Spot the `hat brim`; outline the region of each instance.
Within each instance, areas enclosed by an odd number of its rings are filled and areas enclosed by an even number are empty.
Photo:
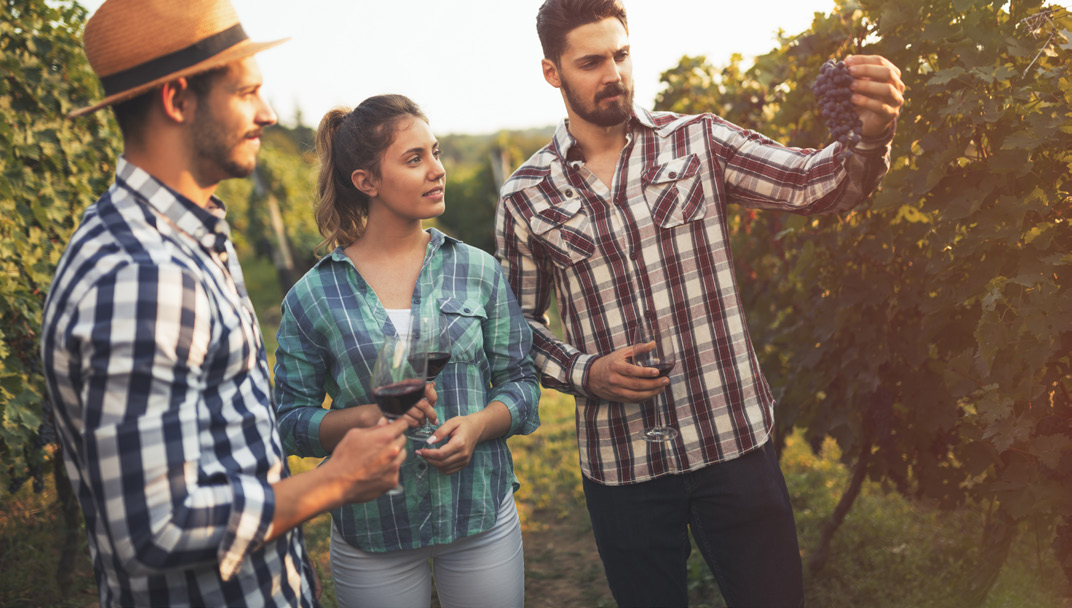
[[[108,96],[92,105],[69,112],[68,117],[73,118],[86,115],[102,108],[137,96],[178,78],[191,76],[214,69],[245,58],[288,41],[289,37],[269,42],[254,42],[246,40],[235,45],[203,61],[119,93]]]

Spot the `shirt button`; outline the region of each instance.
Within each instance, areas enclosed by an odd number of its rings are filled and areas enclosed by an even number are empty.
[[[416,464],[416,468],[420,471],[422,471],[426,469],[428,465],[427,464],[423,459],[420,459]]]
[[[567,189],[565,192],[565,196],[568,198],[572,198],[574,195],[573,191],[571,189]]]
[[[465,308],[464,307],[463,312],[467,314],[471,313],[471,309],[469,308]]]
[[[677,177],[677,172],[673,171],[672,170],[669,174],[669,178],[672,179],[676,179]]]
[[[226,251],[219,253],[219,257],[222,263],[227,263],[229,257],[227,252]]]

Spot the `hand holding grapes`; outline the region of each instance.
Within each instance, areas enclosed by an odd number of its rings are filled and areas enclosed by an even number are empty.
[[[862,123],[861,134],[865,137],[877,137],[884,134],[899,114],[904,102],[903,94],[905,86],[900,77],[902,72],[883,56],[852,55],[845,58],[844,62],[853,80],[850,86],[853,94],[851,100],[858,111]]]

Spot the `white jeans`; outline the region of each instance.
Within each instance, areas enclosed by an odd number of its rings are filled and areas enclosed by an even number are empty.
[[[512,493],[501,503],[495,525],[487,531],[446,544],[416,549],[375,553],[362,551],[343,540],[333,524],[330,548],[331,570],[339,608],[428,608],[431,602],[432,573],[442,608],[522,608],[524,604],[524,563],[520,524]]]

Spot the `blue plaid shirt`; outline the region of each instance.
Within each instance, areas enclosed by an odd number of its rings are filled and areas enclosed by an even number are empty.
[[[301,532],[296,528],[265,544],[274,514],[273,483],[289,475],[270,400],[269,373],[258,323],[246,292],[220,202],[214,198],[211,212],[176,194],[144,171],[120,157],[115,183],[87,212],[60,261],[45,307],[42,331],[42,359],[67,471],[84,513],[101,602],[105,606],[314,606]]]
[[[437,309],[447,317],[452,344],[451,360],[436,379],[438,398],[435,408],[440,421],[477,412],[495,400],[504,403],[512,415],[507,435],[478,444],[466,469],[446,476],[413,454],[414,441],[407,441],[411,453],[402,466],[401,482],[406,492],[397,496],[386,495],[373,502],[346,505],[332,513],[334,524],[346,541],[365,551],[380,552],[442,544],[490,529],[505,495],[517,488],[506,437],[533,432],[538,426],[539,386],[529,354],[532,334],[494,257],[432,229],[426,257],[416,283],[411,311],[414,317]],[[341,247],[315,265],[290,291],[283,302],[275,374],[280,427],[287,451],[303,457],[328,457],[319,440],[320,422],[328,411],[322,407],[326,395],[330,396],[332,409],[373,402],[369,378],[385,336],[397,333],[378,297],[359,274]]]

